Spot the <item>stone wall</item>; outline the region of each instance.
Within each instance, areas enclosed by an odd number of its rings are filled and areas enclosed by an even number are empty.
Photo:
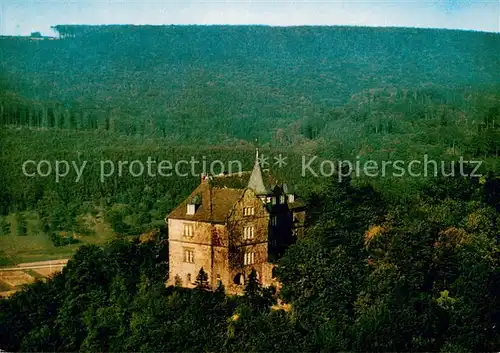
[[[175,284],[175,277],[178,276],[181,280],[182,286],[188,287],[192,287],[201,268],[208,274],[210,285],[214,284],[212,269],[214,249],[212,245],[212,234],[216,226],[206,222],[200,222],[172,219],[168,219],[169,235],[169,279],[168,284]],[[193,252],[193,263],[185,262],[185,250],[189,250]],[[192,236],[188,237],[184,235],[184,228],[186,224],[192,226],[193,231]],[[220,234],[224,235],[225,231],[219,227]],[[189,282],[188,276],[192,277]],[[220,258],[220,254],[216,257]]]

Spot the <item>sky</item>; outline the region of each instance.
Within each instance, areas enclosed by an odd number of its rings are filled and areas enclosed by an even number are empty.
[[[287,0],[239,0],[199,1],[187,0],[137,0],[133,1],[121,0],[0,0],[0,35],[28,35],[32,32],[38,31],[45,35],[55,35],[50,26],[61,24],[246,24],[262,24],[279,26],[302,25],[343,25],[439,28],[500,32],[500,0],[323,0],[317,1],[297,0],[293,1]]]

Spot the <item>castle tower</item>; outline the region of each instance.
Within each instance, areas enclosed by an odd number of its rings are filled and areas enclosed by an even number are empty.
[[[269,193],[264,184],[262,173],[259,162],[259,152],[256,148],[256,156],[254,166],[248,182],[247,188],[252,189],[259,198],[265,199]]]

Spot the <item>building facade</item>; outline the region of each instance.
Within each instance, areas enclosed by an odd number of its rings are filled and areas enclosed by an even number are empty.
[[[242,293],[245,282],[252,269],[256,271],[258,280],[265,286],[279,285],[273,275],[273,263],[303,232],[305,213],[305,207],[288,185],[276,183],[270,175],[263,175],[258,160],[258,151],[253,171],[232,175],[222,175],[214,177],[201,177],[200,185],[176,208],[167,217],[169,240],[169,285],[179,285],[185,287],[192,287],[201,268],[208,274],[209,283],[214,290],[219,284],[223,284],[227,292],[233,294]]]

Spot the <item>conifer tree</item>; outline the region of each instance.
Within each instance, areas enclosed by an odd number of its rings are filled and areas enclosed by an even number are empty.
[[[203,290],[209,290],[210,288],[210,286],[208,282],[208,276],[207,274],[202,267],[199,272],[196,279],[195,283],[195,287],[198,289]]]
[[[254,268],[249,275],[244,291],[245,296],[252,300],[260,296],[262,291],[261,289],[262,289],[260,284],[257,279],[257,274]]]
[[[272,305],[274,301],[273,297],[274,293],[274,289],[271,287],[267,288],[263,288],[257,277],[257,272],[253,268],[245,285],[244,294],[245,298],[248,304],[253,310],[262,311],[266,310]]]

